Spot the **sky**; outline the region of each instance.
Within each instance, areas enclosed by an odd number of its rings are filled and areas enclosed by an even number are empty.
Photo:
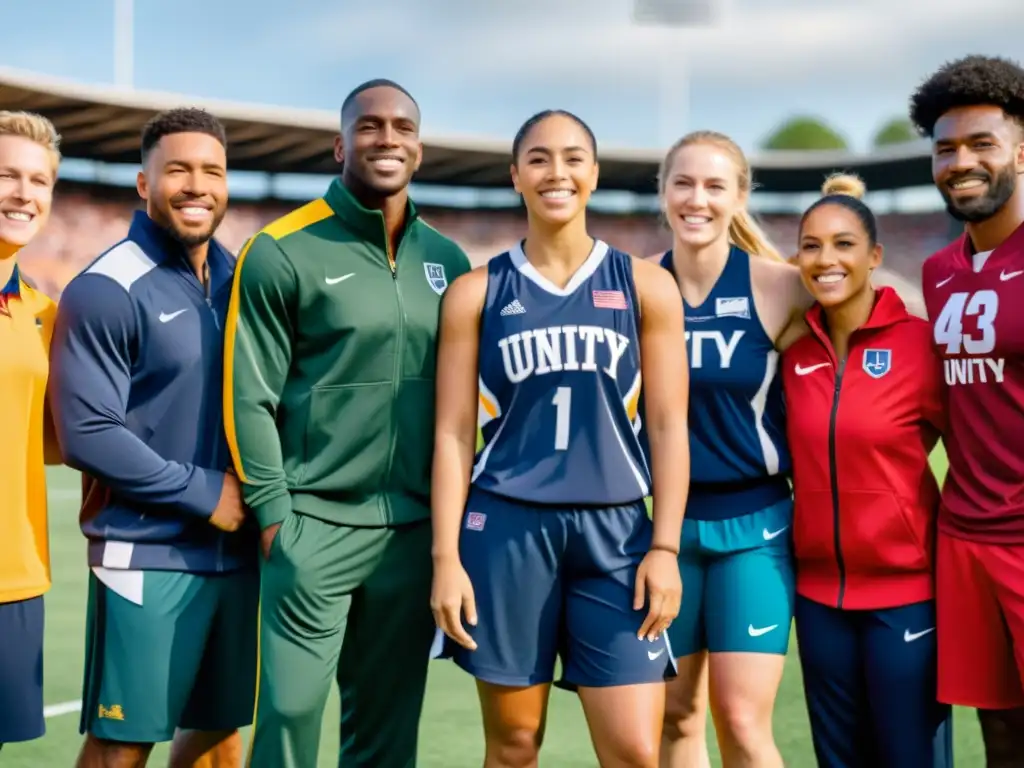
[[[906,115],[908,97],[916,85],[943,62],[970,53],[998,54],[1024,61],[1024,2],[1015,0],[714,0],[716,20],[709,26],[678,28],[639,26],[631,22],[632,0],[292,0],[291,4],[261,0],[136,0],[134,4],[134,87],[233,101],[334,110],[353,86],[372,77],[392,77],[412,92],[423,108],[423,136],[467,136],[510,140],[524,119],[540,109],[555,107],[573,110],[592,126],[602,146],[659,148],[691,129],[710,128],[726,132],[751,153],[775,127],[794,114],[820,116],[845,136],[854,150],[867,151],[874,133],[889,118]],[[7,5],[0,64],[90,83],[114,82],[114,0],[38,0]]]

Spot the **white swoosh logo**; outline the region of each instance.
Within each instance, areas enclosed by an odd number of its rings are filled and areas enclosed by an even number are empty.
[[[748,634],[752,637],[759,637],[778,628],[778,624],[772,625],[762,628],[755,628],[751,623],[748,627]]]
[[[908,643],[912,642],[934,631],[934,627],[916,633],[912,633],[907,629],[904,634],[904,641]]]
[[[823,367],[826,367],[830,364],[826,362],[806,367],[804,367],[799,364],[795,365],[794,370],[797,375],[805,376]]]
[[[659,658],[663,654],[665,649],[662,649],[656,652],[648,651],[647,654],[649,659],[653,661]]]
[[[182,309],[171,313],[164,313],[162,312],[159,316],[159,321],[162,323],[167,323],[174,319],[180,315],[187,311],[187,309]]]
[[[326,277],[325,281],[327,285],[334,285],[339,283],[352,277],[356,273],[349,273],[339,277],[334,278]]]
[[[952,275],[936,283],[934,287],[939,288],[949,283],[953,279],[953,275]]]
[[[1007,281],[1024,274],[1024,270],[1020,271],[1009,272],[1002,271],[1000,275],[1000,281]]]
[[[770,532],[767,528],[763,529],[763,536],[764,540],[769,541],[774,539],[787,530],[789,526],[786,526],[774,532]]]

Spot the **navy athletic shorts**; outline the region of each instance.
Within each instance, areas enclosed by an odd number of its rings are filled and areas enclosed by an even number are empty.
[[[43,714],[43,663],[44,607],[43,596],[9,603],[0,603],[0,744],[27,741],[41,737],[46,732]]]
[[[460,557],[474,588],[478,617],[478,626],[466,628],[479,647],[473,652],[449,642],[454,662],[478,679],[494,684],[518,687],[553,682],[557,658],[563,663],[559,687],[600,687],[659,682],[676,675],[675,660],[666,633],[653,643],[636,637],[648,611],[632,609],[636,570],[651,544],[652,526],[643,501],[621,507],[577,508],[541,507],[512,501],[474,488],[470,494],[460,536]]]

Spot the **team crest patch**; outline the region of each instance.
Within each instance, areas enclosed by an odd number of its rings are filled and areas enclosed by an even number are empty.
[[[481,531],[484,529],[486,518],[486,514],[477,512],[469,512],[466,519],[466,529],[469,530]]]
[[[434,263],[425,263],[424,268],[427,281],[431,288],[439,295],[443,294],[448,285],[443,265]]]
[[[879,379],[891,371],[892,353],[891,349],[866,349],[864,352],[862,366],[864,371],[873,378]]]

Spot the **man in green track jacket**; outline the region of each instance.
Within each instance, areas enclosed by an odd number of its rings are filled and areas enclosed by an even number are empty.
[[[263,551],[259,683],[250,764],[253,768],[315,768],[323,713],[332,678],[337,678],[342,700],[340,765],[380,768],[415,766],[418,727],[434,630],[430,607],[431,569],[430,476],[433,443],[435,358],[439,305],[446,285],[471,268],[462,249],[421,220],[408,197],[408,185],[421,160],[418,105],[404,89],[389,81],[374,80],[359,87],[344,102],[335,153],[344,170],[323,196],[270,224],[248,241],[239,258],[226,328],[225,427],[245,499],[261,525]]]

